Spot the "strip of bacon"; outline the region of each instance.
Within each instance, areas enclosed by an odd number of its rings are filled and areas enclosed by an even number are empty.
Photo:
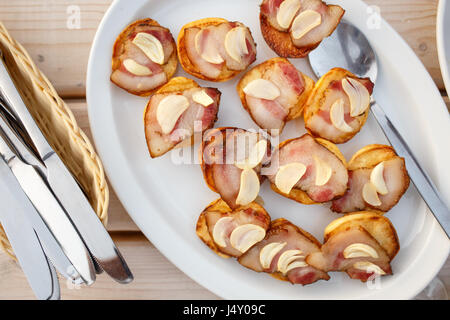
[[[316,202],[326,202],[344,194],[347,188],[348,174],[346,167],[339,158],[309,135],[305,134],[304,136],[287,142],[280,148],[274,151],[272,156],[270,168],[265,168],[269,179],[271,183],[275,183],[275,178],[279,168],[284,165],[295,162],[299,162],[305,165],[307,169],[305,173],[299,181],[294,187],[305,191],[312,200]],[[332,174],[328,182],[322,186],[315,185],[316,171],[316,164],[313,156],[318,157],[332,168]]]
[[[254,246],[238,259],[239,263],[244,266],[257,272],[280,273],[278,269],[278,261],[283,252],[290,250],[300,250],[305,258],[310,254],[320,252],[320,244],[313,236],[294,225],[290,222],[284,219],[278,219],[271,222],[271,226],[264,240]],[[305,285],[310,284],[318,280],[329,280],[328,273],[309,265],[292,269],[284,276],[292,283]],[[269,268],[265,268],[261,265],[260,258],[261,250],[267,245],[272,243],[286,243],[282,249],[273,257]]]
[[[385,251],[375,239],[362,227],[351,227],[339,232],[329,238],[322,248],[321,252],[316,252],[310,255],[306,259],[307,263],[325,272],[336,271],[342,271],[347,272],[350,277],[354,279],[358,279],[364,282],[370,277],[375,275],[375,268],[367,270],[358,269],[354,264],[358,262],[370,262],[377,266],[387,274],[392,274],[389,257]],[[350,258],[345,258],[343,254],[344,250],[349,246],[356,243],[368,245],[376,251],[378,257],[373,257],[369,256]]]
[[[399,200],[409,185],[409,180],[407,176],[405,176],[406,171],[404,159],[398,157],[392,159],[384,162],[384,179],[389,192],[385,195],[378,195],[382,205],[375,207],[370,205],[365,202],[362,195],[363,186],[369,181],[372,169],[365,168],[352,171],[349,171],[349,188],[343,197],[333,201],[331,209],[336,212],[343,213],[359,211],[369,209],[375,209],[386,212],[390,210]]]
[[[181,115],[171,133],[167,134],[163,134],[160,126],[156,118],[156,111],[158,106],[162,99],[169,94],[156,94],[150,99],[148,107],[150,111],[146,113],[145,123],[147,124],[146,129],[146,135],[149,139],[149,148],[154,153],[160,155],[165,153],[184,140],[188,139],[194,134],[194,130],[204,131],[213,126],[217,118],[218,106],[220,97],[220,93],[217,89],[209,88],[190,88],[182,93],[189,100],[190,104],[189,108]],[[205,107],[192,100],[192,95],[200,90],[204,90],[214,101],[210,106]]]

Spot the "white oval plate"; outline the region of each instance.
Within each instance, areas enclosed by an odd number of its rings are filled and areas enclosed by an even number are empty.
[[[148,0],[116,0],[105,16],[98,30],[91,53],[88,70],[87,95],[90,122],[95,142],[113,187],[130,215],[148,238],[167,258],[194,280],[221,297],[231,299],[347,299],[366,298],[399,299],[412,298],[426,286],[438,272],[448,255],[450,244],[412,185],[398,205],[387,214],[397,229],[402,249],[392,263],[394,274],[370,285],[349,279],[346,274],[331,273],[331,281],[323,281],[304,287],[275,280],[266,274],[259,274],[244,268],[233,260],[220,258],[199,240],[194,232],[197,217],[207,205],[218,197],[205,184],[198,164],[173,164],[180,149],[156,159],[150,159],[145,141],[142,115],[148,99],[132,96],[109,82],[113,42],[123,28],[137,19],[151,17],[171,30],[175,38],[185,23],[202,18],[216,16],[244,22],[251,29],[257,45],[257,64],[275,56],[263,40],[258,21],[260,0],[249,1],[233,0],[222,1],[202,0],[193,1],[177,0],[164,1]],[[386,109],[408,141],[420,160],[444,193],[446,199],[450,199],[450,150],[447,139],[450,135],[450,123],[444,103],[432,80],[413,52],[388,24],[374,16],[374,8],[368,8],[362,1],[348,0],[339,2],[347,10],[346,17],[365,32],[376,50],[380,61],[380,71],[375,93],[378,102]],[[285,217],[308,231],[321,240],[324,227],[339,216],[329,210],[327,206],[304,206],[273,193],[266,182],[261,192],[266,208],[273,218]],[[242,107],[234,88],[238,78],[219,84],[199,81],[201,85],[217,87],[223,92],[217,126],[256,127]],[[348,159],[355,151],[368,144],[387,142],[373,119],[369,119],[362,131],[350,142],[340,147]],[[305,133],[303,121],[289,123],[282,137],[282,141]],[[301,70],[312,76],[307,62],[302,60],[292,61]],[[180,66],[177,75],[186,75]],[[198,161],[196,152],[192,157]]]
[[[439,60],[440,65],[442,74],[446,88],[448,94],[450,94],[450,2],[446,0],[440,0],[438,5],[437,24],[437,44]]]

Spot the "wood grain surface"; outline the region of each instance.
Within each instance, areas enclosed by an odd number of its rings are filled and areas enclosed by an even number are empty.
[[[72,109],[80,126],[90,137],[90,133],[85,98],[85,81],[88,57],[92,41],[95,35],[96,29],[112,0],[0,0],[0,19],[6,26],[14,38],[22,43],[29,52],[39,67],[48,77]],[[142,234],[130,218],[112,190],[109,214],[109,231],[127,260],[135,275],[135,281],[127,286],[117,284],[102,274],[91,288],[74,288],[61,281],[63,299],[216,299],[217,297],[190,279],[168,261]],[[446,95],[438,62],[435,33],[437,0],[366,0],[365,2],[378,8],[381,14],[410,45],[425,66],[443,95],[448,108],[450,108],[450,101]],[[3,253],[0,253],[0,299],[32,299],[33,295],[20,268]],[[78,6],[81,15],[80,28],[68,28],[67,22],[74,6]],[[450,292],[450,260],[448,260],[438,275]]]

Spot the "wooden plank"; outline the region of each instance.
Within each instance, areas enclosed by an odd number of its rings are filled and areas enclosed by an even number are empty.
[[[197,284],[169,262],[162,254],[139,233],[113,234],[113,238],[127,261],[135,277],[132,283],[125,285],[120,285],[104,274],[100,275],[94,285],[90,287],[75,288],[67,283],[65,279],[60,280],[63,299],[217,299],[218,297]],[[5,253],[0,252],[0,300],[7,299],[35,299],[25,277],[18,265],[7,257]]]
[[[97,26],[112,0],[80,0],[76,1],[68,0],[51,1],[45,0],[0,0],[0,18],[9,29],[12,35],[26,47],[39,66],[54,84],[63,97],[83,97],[85,93],[85,77],[89,51]],[[438,62],[435,35],[436,11],[438,0],[366,0],[367,4],[379,6],[382,15],[406,40],[423,62],[432,76],[439,88],[444,88]],[[71,5],[78,5],[81,11],[81,29],[67,29],[68,14],[66,9]]]
[[[129,234],[113,234],[113,238],[126,259],[136,279],[129,285],[119,285],[104,274],[99,276],[95,284],[90,287],[72,288],[63,278],[61,281],[62,299],[218,299],[215,295],[197,284],[169,262],[164,256],[140,234],[136,233]],[[8,258],[2,251],[0,257],[0,299],[35,299],[19,266]],[[450,292],[450,259],[448,259],[444,267],[440,272],[438,276],[445,284],[448,292]]]

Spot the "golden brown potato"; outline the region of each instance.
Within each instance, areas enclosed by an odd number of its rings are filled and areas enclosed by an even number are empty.
[[[399,240],[395,229],[391,222],[387,217],[368,211],[361,211],[359,212],[349,213],[342,217],[331,222],[324,230],[324,242],[325,242],[336,233],[348,228],[356,226],[363,227],[383,248],[389,256],[391,260],[396,256],[400,248]]]
[[[367,119],[369,111],[369,100],[362,114],[354,117],[349,114],[351,113],[350,100],[342,86],[343,81],[349,79],[356,80],[366,89],[368,94],[371,95],[373,91],[373,83],[367,78],[363,79],[357,77],[347,70],[340,68],[334,68],[327,73],[318,80],[304,108],[304,119],[306,129],[314,136],[323,138],[337,144],[346,142],[355,136],[361,130]],[[343,120],[349,129],[345,131],[335,126],[330,113],[332,107],[342,99],[343,107]]]
[[[230,22],[226,19],[214,17],[216,18],[205,18],[191,22],[183,26],[178,36],[177,43],[178,56],[181,65],[186,72],[200,79],[217,82],[224,82],[230,80],[244,70],[235,70],[227,67],[226,63],[223,64],[220,73],[217,77],[210,77],[202,72],[189,57],[187,45],[187,31],[191,28],[197,28],[201,30],[211,26],[218,26],[225,23],[229,23],[233,26],[240,26],[244,27],[248,30],[251,39],[250,41],[254,51],[254,57],[251,57],[249,65],[256,60],[256,45],[251,35],[250,30],[241,23],[237,22]]]
[[[372,212],[356,212],[347,215],[332,222],[325,228],[324,235],[324,243],[321,248],[321,251],[313,253],[306,258],[306,262],[316,268],[325,272],[334,271],[339,271],[346,272],[350,278],[359,280],[365,282],[379,276],[390,275],[393,273],[390,263],[398,252],[400,247],[398,238],[395,230],[391,222],[385,217]]]
[[[263,239],[270,225],[271,218],[264,208],[257,203],[253,202],[248,205],[239,207],[233,210],[221,199],[217,199],[209,205],[201,214],[197,222],[196,231],[199,238],[211,249],[220,256],[226,258],[232,257],[237,257],[243,254],[243,252],[233,247],[230,241],[230,235],[237,227],[248,224],[254,225],[262,228],[265,232],[260,234]],[[222,218],[230,218],[234,219],[229,223],[228,234],[225,236],[226,246],[221,246],[214,241],[213,231],[216,224]]]
[[[320,13],[322,21],[321,25],[313,29],[300,40],[294,41],[290,32],[292,27],[292,21],[288,28],[275,27],[273,24],[278,24],[276,17],[280,6],[284,0],[263,0],[260,11],[260,25],[262,34],[266,42],[279,56],[287,58],[302,58],[306,56],[320,44],[322,40],[332,34],[338,25],[345,12],[340,6],[334,5],[328,5],[319,0],[300,0],[300,10],[295,14],[293,19],[306,10],[311,10]]]
[[[237,86],[237,91],[241,100],[243,107],[250,115],[255,123],[262,128],[267,130],[274,129],[282,130],[286,122],[302,116],[303,108],[314,86],[314,81],[310,78],[299,71],[286,59],[282,58],[272,58],[254,67],[250,70],[242,77]],[[271,81],[280,90],[281,94],[275,101],[283,110],[283,113],[279,118],[277,113],[265,112],[261,117],[270,116],[274,119],[260,119],[260,116],[256,109],[250,108],[247,99],[244,89],[249,83],[258,79],[263,79]]]
[[[395,151],[391,146],[374,144],[367,146],[356,152],[348,163],[349,177],[349,188],[346,193],[340,198],[333,201],[331,208],[334,212],[344,213],[363,210],[367,210],[382,214],[388,211],[397,204],[409,186],[410,180],[406,168],[404,159],[398,156]],[[387,190],[384,194],[377,192],[377,196],[380,201],[378,205],[374,205],[367,202],[363,196],[363,189],[365,185],[370,182],[370,175],[374,168],[383,162],[383,179],[386,186]]]
[[[210,130],[204,137],[199,153],[200,162],[205,181],[210,189],[215,192],[220,194],[223,200],[233,209],[240,207],[236,202],[241,189],[241,180],[243,169],[236,166],[239,154],[248,156],[253,143],[255,144],[263,140],[266,141],[266,151],[261,161],[253,168],[261,184],[264,180],[264,176],[261,175],[261,167],[269,161],[271,149],[270,142],[259,133],[245,130],[233,127],[223,127]],[[239,142],[249,141],[244,145]]]
[[[268,177],[271,182],[271,186],[272,190],[284,196],[300,203],[308,205],[315,204],[332,200],[333,199],[327,199],[324,201],[314,201],[311,197],[307,192],[295,186],[292,189],[289,194],[284,193],[277,188],[273,181],[273,177]],[[347,163],[345,158],[336,145],[326,140],[318,138],[313,138],[312,145],[314,142],[320,146],[324,147],[327,151],[331,153],[330,156],[332,158],[336,158],[337,162],[339,162],[341,168],[335,168],[335,173],[343,170],[347,171]],[[309,142],[304,139],[311,139],[310,135],[307,134],[299,138],[291,139],[281,142],[277,149],[273,153],[274,157],[278,157],[278,152],[287,146],[292,143],[301,143],[303,144],[302,140],[305,140],[305,146],[310,147]],[[338,197],[344,194],[346,190],[347,180],[346,173],[343,178],[346,181],[339,181],[339,191],[336,195],[332,195],[333,198]],[[271,161],[275,164],[275,159]],[[288,164],[291,161],[287,161]],[[313,174],[310,171],[309,174]],[[331,188],[334,189],[335,187]]]
[[[220,91],[214,88],[202,88],[194,81],[190,79],[182,77],[175,77],[157,91],[150,99],[144,112],[144,119],[145,135],[149,151],[152,158],[158,157],[164,154],[185,142],[191,145],[194,143],[194,129],[195,121],[201,121],[202,125],[202,132],[213,127],[217,117],[221,94]],[[175,94],[178,95],[184,95],[188,100],[190,104],[188,108],[179,118],[172,132],[168,134],[163,133],[161,128],[157,120],[156,113],[159,104],[164,97]],[[198,104],[193,101],[192,92],[203,90],[215,101],[212,104],[206,107]],[[177,134],[181,132],[184,134]],[[186,132],[190,133],[188,136]]]
[[[149,96],[170,80],[176,71],[178,63],[176,45],[175,41],[171,35],[170,30],[161,26],[154,20],[148,18],[133,22],[123,30],[116,40],[113,48],[111,81],[118,86],[132,94],[140,96]],[[123,64],[124,60],[130,55],[130,50],[132,56],[144,61],[143,66],[150,66],[152,70],[155,64],[142,53],[139,53],[140,50],[131,43],[136,34],[140,32],[157,34],[160,30],[162,33],[163,43],[169,47],[172,46],[172,50],[164,50],[171,52],[170,56],[165,58],[164,64],[160,66],[165,74],[165,81],[161,82],[155,87],[141,88],[143,83],[138,83],[130,82],[130,77],[127,78],[119,77],[117,71],[122,70],[134,79],[149,78],[145,76],[141,77],[137,77],[126,71],[126,69]]]

